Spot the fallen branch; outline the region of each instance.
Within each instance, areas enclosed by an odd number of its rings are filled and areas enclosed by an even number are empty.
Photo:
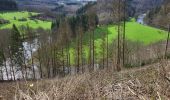
[[[169,82],[170,82],[170,78],[166,76],[165,75],[165,79]]]

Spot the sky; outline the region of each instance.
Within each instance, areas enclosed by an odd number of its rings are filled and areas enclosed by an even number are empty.
[[[96,0],[73,0],[76,1],[98,1]]]

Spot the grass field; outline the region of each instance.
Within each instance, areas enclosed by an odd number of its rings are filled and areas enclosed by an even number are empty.
[[[126,23],[126,39],[130,41],[137,42],[139,42],[143,44],[143,45],[147,45],[161,41],[165,40],[167,37],[167,32],[159,29],[148,26],[142,25],[138,23],[133,20],[132,20]],[[108,30],[108,38],[109,44],[112,44],[113,42],[117,37],[117,26],[111,25],[108,26],[101,26],[97,28],[96,27],[95,34],[95,46],[96,58],[100,59],[102,56],[101,51],[102,53],[102,47],[101,49],[103,33],[107,33]],[[84,54],[86,57],[87,60],[89,56],[89,35],[87,35],[92,33],[86,33],[86,34],[83,39],[83,44]],[[76,45],[75,40],[72,44],[70,52],[71,54],[71,64],[74,64],[75,60],[75,51]]]
[[[51,22],[44,21],[38,20],[34,19],[36,20],[32,20],[28,17],[34,16],[32,15],[36,15],[39,13],[29,12],[24,11],[22,12],[10,12],[0,13],[0,20],[1,18],[7,20],[11,21],[10,22],[9,24],[4,24],[0,25],[0,29],[10,29],[14,23],[17,27],[23,26],[21,25],[26,26],[28,24],[31,28],[36,29],[40,27],[44,29],[50,29],[51,27]],[[24,18],[28,20],[26,21],[20,21],[17,19],[21,19]]]

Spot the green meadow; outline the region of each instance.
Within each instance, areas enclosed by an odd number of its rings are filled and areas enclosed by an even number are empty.
[[[38,14],[38,13],[23,11],[21,12],[1,12],[0,15],[0,19],[10,20],[9,21],[11,22],[7,24],[2,24],[0,25],[0,29],[8,29],[12,28],[12,26],[14,23],[17,27],[29,25],[31,28],[36,29],[38,28],[49,29],[51,28],[51,22],[38,20],[37,19],[33,20],[32,21],[29,17],[33,16]],[[25,21],[19,21],[19,19],[23,19],[23,18],[27,20]]]
[[[162,41],[166,40],[167,36],[167,32],[159,29],[148,26],[143,25],[138,23],[133,20],[132,20],[126,23],[126,40],[128,40],[134,42],[139,42],[143,44],[143,45],[147,45],[161,41]],[[107,35],[108,35],[108,41],[110,46],[113,42],[113,40],[117,39],[117,26],[115,25],[109,25],[107,26],[101,26],[95,29],[94,33],[95,35],[95,54],[96,58],[100,59],[102,56],[101,51],[102,53],[102,49],[101,47],[102,43],[103,33],[106,33],[105,40]],[[87,59],[89,58],[89,38],[90,38],[88,34],[93,34],[91,33],[87,33],[84,35],[83,42],[83,49],[86,60]],[[71,64],[75,64],[75,54],[76,56],[75,50],[76,46],[76,42],[74,40],[71,45],[72,48],[70,49],[71,57]]]

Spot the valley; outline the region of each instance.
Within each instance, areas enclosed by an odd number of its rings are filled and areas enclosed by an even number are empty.
[[[62,100],[96,100],[100,99],[109,100],[120,100],[124,99],[133,100],[163,100],[168,100],[170,97],[170,89],[169,85],[170,81],[170,43],[169,6],[170,2],[167,0],[1,0],[0,3],[0,100]]]

